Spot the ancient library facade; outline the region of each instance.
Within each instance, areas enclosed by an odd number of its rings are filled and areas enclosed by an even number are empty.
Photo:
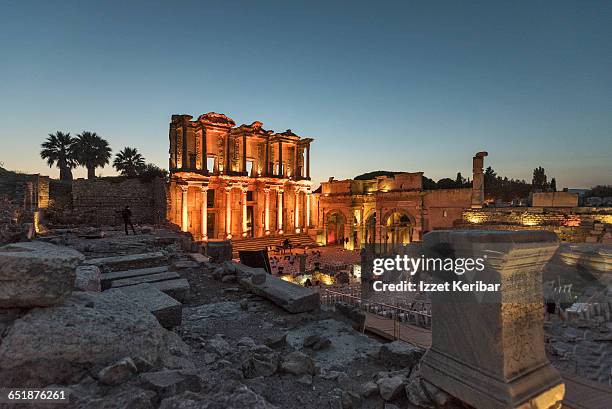
[[[298,233],[307,230],[311,223],[310,210],[311,187],[310,174],[310,138],[302,138],[289,130],[279,133],[264,129],[262,123],[256,121],[249,125],[236,126],[232,119],[222,114],[210,112],[202,115],[195,120],[189,115],[172,115],[169,132],[170,148],[169,167],[170,171],[168,219],[199,240],[259,237],[273,234]]]

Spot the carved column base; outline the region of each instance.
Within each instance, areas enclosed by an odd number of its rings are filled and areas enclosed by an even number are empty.
[[[483,268],[456,274],[459,270],[433,272],[434,282],[453,285],[457,281],[468,284],[480,282],[497,286],[498,291],[469,290],[432,292],[432,345],[421,362],[421,375],[428,381],[476,409],[547,409],[563,399],[564,385],[561,376],[548,360],[544,349],[542,269],[558,247],[556,234],[546,231],[433,231],[425,235],[423,241],[426,257],[459,260],[481,260]]]

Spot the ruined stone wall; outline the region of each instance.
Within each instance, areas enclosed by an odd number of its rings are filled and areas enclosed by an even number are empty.
[[[138,224],[159,222],[165,220],[166,206],[166,192],[163,181],[159,178],[148,181],[135,178],[129,179],[117,177],[99,178],[91,180],[79,179],[72,182],[72,202],[75,219],[94,226],[122,224],[122,220],[120,212],[126,205],[130,206],[133,216],[133,222]]]
[[[452,228],[458,221],[462,220],[464,210],[470,209],[472,193],[472,188],[458,188],[456,189],[440,189],[427,191],[423,198],[423,206],[426,210],[425,221],[425,231]]]
[[[559,237],[561,241],[574,242],[606,242],[612,233],[612,208],[591,208],[583,207],[565,208],[520,207],[516,208],[488,208],[467,210],[463,212],[462,219],[455,227],[500,230],[514,230],[537,229],[554,231]]]
[[[532,203],[534,207],[578,207],[578,196],[576,193],[562,192],[541,192],[539,193],[534,193],[532,197]]]

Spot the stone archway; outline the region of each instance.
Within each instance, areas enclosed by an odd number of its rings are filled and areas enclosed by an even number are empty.
[[[342,212],[337,210],[329,212],[326,217],[326,228],[325,232],[326,236],[326,245],[337,245],[344,244],[345,236],[345,227],[347,222],[346,218]]]
[[[391,246],[411,244],[413,238],[414,224],[413,220],[407,212],[399,209],[395,209],[387,213],[387,214],[383,221],[383,225],[385,228],[386,234],[383,238],[384,242]]]

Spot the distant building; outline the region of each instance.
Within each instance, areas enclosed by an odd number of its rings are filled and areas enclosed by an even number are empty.
[[[337,181],[332,178],[327,182],[322,183],[320,191],[313,194],[313,224],[317,227],[311,234],[316,235],[318,243],[327,245],[340,244],[349,249],[355,249],[367,244],[386,244],[390,245],[403,244],[421,240],[424,233],[437,229],[452,228],[455,223],[461,222],[463,211],[470,208],[482,208],[484,196],[484,184],[482,178],[483,159],[487,152],[481,152],[473,157],[473,187],[463,188],[427,190],[423,189],[423,172],[398,173],[373,177],[367,180],[350,179]]]

